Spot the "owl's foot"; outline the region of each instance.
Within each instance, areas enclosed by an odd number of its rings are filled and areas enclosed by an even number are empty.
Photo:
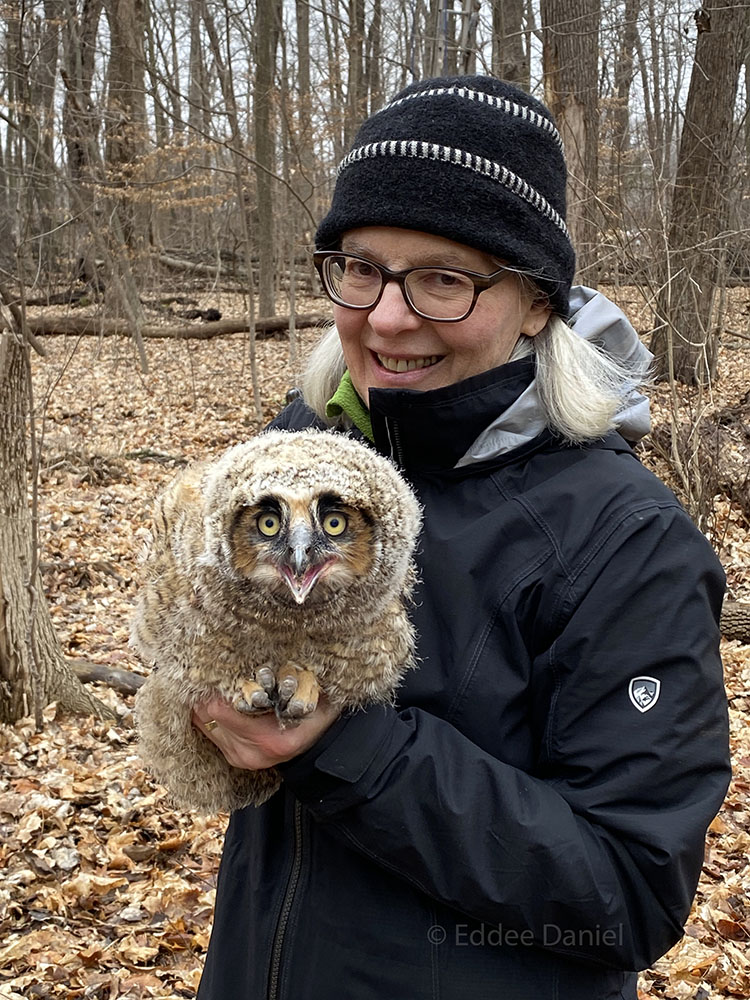
[[[244,714],[261,714],[273,710],[273,704],[267,688],[257,681],[247,680],[240,685],[239,691],[233,700],[233,705],[236,710]]]
[[[316,677],[312,672],[290,664],[280,669],[277,680],[278,698],[276,709],[278,717],[297,720],[312,713],[317,705],[319,694],[319,689]]]
[[[317,680],[314,674],[293,664],[287,664],[276,673],[269,667],[262,667],[257,672],[255,680],[246,680],[239,686],[239,690],[233,701],[234,707],[244,714],[260,714],[275,710],[279,720],[290,723],[298,721],[315,710],[318,701],[319,691]]]

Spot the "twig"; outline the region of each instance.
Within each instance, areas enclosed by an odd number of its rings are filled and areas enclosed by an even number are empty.
[[[723,332],[731,336],[750,341],[750,335],[742,333],[738,331],[727,329],[725,328]]]

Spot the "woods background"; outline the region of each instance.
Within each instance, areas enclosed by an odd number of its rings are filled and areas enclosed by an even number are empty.
[[[662,367],[686,382],[716,375],[716,343],[724,322],[724,284],[750,277],[748,166],[750,147],[747,3],[709,1],[699,8],[682,0],[489,0],[261,0],[251,3],[162,0],[41,0],[4,5],[3,82],[0,100],[0,265],[37,301],[102,297],[107,310],[126,319],[138,344],[149,288],[162,292],[166,270],[192,267],[243,290],[249,320],[274,315],[278,293],[286,291],[293,312],[295,291],[313,281],[307,250],[329,198],[335,171],[360,121],[407,83],[430,75],[479,72],[508,78],[545,100],[558,118],[570,168],[569,213],[582,283],[633,282],[645,288],[653,312],[651,338]]]
[[[670,0],[267,0],[40,0],[0,4],[0,644],[0,957],[0,997],[192,997],[207,942],[221,825],[174,812],[137,762],[132,741],[132,692],[142,680],[126,641],[137,579],[136,556],[145,536],[153,497],[179,466],[257,432],[281,405],[328,311],[310,262],[314,231],[329,202],[336,169],[360,121],[411,81],[439,74],[487,72],[516,82],[548,103],[558,119],[570,171],[567,214],[578,252],[578,281],[601,288],[623,306],[654,355],[653,432],[638,453],[678,494],[725,564],[729,585],[722,622],[735,777],[725,808],[712,826],[706,866],[685,940],[641,980],[641,997],[750,997],[750,807],[750,264],[750,3]]]

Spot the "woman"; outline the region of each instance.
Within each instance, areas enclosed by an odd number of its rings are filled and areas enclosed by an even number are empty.
[[[303,394],[276,422],[282,427],[341,425],[393,457],[415,488],[426,510],[414,617],[422,666],[409,674],[395,707],[378,707],[337,719],[325,703],[297,729],[280,732],[273,718],[246,720],[220,701],[198,706],[194,721],[238,767],[280,766],[285,785],[265,806],[232,815],[220,875],[214,928],[199,998],[271,998],[581,1000],[636,997],[635,973],[666,951],[681,935],[700,872],[705,830],[721,803],[728,780],[727,723],[717,643],[723,576],[714,554],[669,491],[638,463],[628,445],[648,429],[643,399],[633,389],[644,368],[644,350],[622,315],[600,295],[570,288],[575,260],[564,218],[565,167],[558,133],[545,106],[500,80],[472,77],[415,83],[365,123],[340,169],[332,206],[318,231],[316,262],[334,307],[336,331],[324,338],[311,363]]]

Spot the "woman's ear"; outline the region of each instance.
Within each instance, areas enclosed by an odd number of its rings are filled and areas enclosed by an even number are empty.
[[[520,332],[526,336],[533,337],[543,330],[552,312],[552,308],[547,299],[544,298],[533,301],[529,306],[526,314],[523,319]]]

